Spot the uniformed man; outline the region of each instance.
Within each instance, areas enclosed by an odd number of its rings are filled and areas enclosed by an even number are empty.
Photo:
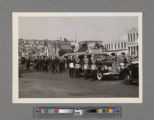
[[[33,71],[36,71],[36,57],[33,57],[33,62],[32,60],[33,66]]]
[[[36,66],[36,71],[39,71],[39,63],[38,65],[39,61],[39,57],[37,57],[35,61],[36,63],[35,62]]]
[[[80,76],[80,60],[78,56],[79,55],[76,55],[75,60],[75,77],[79,78]]]
[[[43,57],[42,60],[42,71],[45,72],[45,57]]]
[[[66,61],[65,57],[62,57],[63,63],[63,70],[65,73],[66,67]]]
[[[19,61],[19,77],[22,77],[22,74],[21,76],[22,72],[22,58],[20,56]]]
[[[43,64],[43,71],[48,72],[48,61],[47,57],[44,57]]]
[[[70,77],[74,77],[74,72],[75,68],[73,56],[70,56],[69,60],[68,58],[69,64],[68,62],[69,66],[69,75]]]
[[[123,68],[124,70],[124,68],[128,62],[125,56],[125,53],[121,53],[121,55],[118,62],[119,62],[120,70],[120,72]]]
[[[63,61],[62,57],[59,57],[59,72],[61,73],[63,70]]]
[[[89,60],[86,54],[84,57],[84,79],[87,79],[89,70]]]
[[[28,71],[30,69],[30,65],[31,61],[29,56],[26,61],[26,67]]]
[[[59,59],[57,55],[55,58],[54,64],[55,62],[55,72],[58,72],[59,70]]]
[[[90,61],[91,59],[91,71],[92,75],[91,73],[92,77],[92,80],[96,80],[96,71],[97,73],[96,66],[96,59],[94,58],[94,54],[92,54]]]
[[[52,59],[50,55],[48,58],[48,70],[51,70],[52,69],[51,65],[52,67]]]
[[[55,56],[52,56],[51,65],[53,74],[55,71]]]
[[[41,71],[41,58],[42,57],[38,56],[37,67],[38,65],[38,71]]]
[[[24,56],[23,58],[22,56],[21,61],[22,68],[26,68],[25,67],[26,60]]]
[[[43,56],[40,56],[40,71],[43,71],[44,57]]]
[[[125,67],[128,62],[127,59],[125,55],[125,53],[121,53],[121,59],[123,64],[124,62],[124,65]]]

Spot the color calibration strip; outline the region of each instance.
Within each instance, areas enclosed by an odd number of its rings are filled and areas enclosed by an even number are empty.
[[[43,108],[39,110],[39,113],[42,114],[55,114],[58,113],[56,114],[61,113],[73,113],[73,109],[43,109]]]
[[[76,108],[78,107],[72,108],[59,108],[43,107],[36,107],[34,110],[34,118],[55,118],[53,117],[57,118],[60,117],[58,118],[67,117],[85,117],[83,118],[89,117],[110,118],[119,118],[121,115],[121,108],[119,107],[96,107],[98,108],[94,107],[88,108],[82,107],[84,108],[80,107]]]
[[[39,113],[42,114],[49,114],[62,113],[74,113],[74,109],[43,109],[43,108],[39,110]],[[88,113],[117,113],[120,111],[116,109],[114,109],[103,108],[101,109],[92,109],[88,110]]]

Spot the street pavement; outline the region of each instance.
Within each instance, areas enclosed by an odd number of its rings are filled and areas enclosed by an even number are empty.
[[[106,78],[105,80],[99,81],[98,80],[94,81],[90,81],[90,79],[84,80],[84,78],[83,77],[77,78],[70,78],[68,72],[61,73],[43,72],[28,72],[21,75],[23,76],[19,79],[19,97],[22,98],[93,98],[98,97],[96,98],[105,97],[103,98],[108,97],[108,98],[113,97],[138,97],[138,90],[139,90],[137,85],[126,85],[123,80],[112,79]]]

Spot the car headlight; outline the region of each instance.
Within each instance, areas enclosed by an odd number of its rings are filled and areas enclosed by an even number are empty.
[[[112,67],[108,67],[108,70],[111,71],[112,71]]]

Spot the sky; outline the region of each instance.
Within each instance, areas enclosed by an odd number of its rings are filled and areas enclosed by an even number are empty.
[[[44,39],[55,40],[66,37],[69,40],[75,40],[79,41],[86,40],[101,40],[105,42],[108,42],[117,40],[127,32],[127,30],[133,27],[138,27],[138,18],[134,16],[134,17],[128,16],[130,17],[120,17],[122,16],[116,17],[107,17],[101,16],[103,17],[20,17],[19,20],[19,38],[28,39]]]

